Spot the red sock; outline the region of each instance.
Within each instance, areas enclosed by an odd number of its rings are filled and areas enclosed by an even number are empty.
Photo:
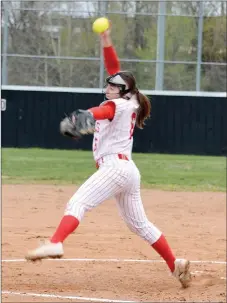
[[[78,219],[73,216],[69,215],[67,215],[63,217],[56,231],[52,237],[50,241],[53,243],[63,242],[67,237],[70,234],[78,227],[79,223]]]
[[[156,252],[160,254],[160,255],[166,262],[171,271],[172,272],[173,272],[175,267],[174,262],[176,259],[172,252],[170,247],[165,238],[164,235],[160,235],[162,236],[151,246],[156,250]]]

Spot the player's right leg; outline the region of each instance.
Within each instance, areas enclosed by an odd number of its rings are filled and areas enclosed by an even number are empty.
[[[189,261],[184,259],[176,259],[165,237],[159,229],[152,223],[147,218],[141,198],[140,187],[140,174],[136,168],[132,169],[132,174],[133,176],[131,186],[127,188],[127,190],[116,195],[116,198],[120,213],[120,214],[131,231],[135,233],[142,238],[148,242],[151,246],[165,261],[173,275],[180,281],[183,287],[188,287],[191,277],[189,270]]]
[[[191,276],[189,270],[189,261],[185,259],[176,259],[166,239],[159,229],[152,223],[148,219],[145,213],[143,205],[141,199],[140,194],[140,190],[133,192],[120,193],[116,197],[119,208],[120,213],[125,222],[131,231],[135,233],[142,238],[148,242],[151,246],[165,261],[173,275],[175,277],[178,279],[183,287],[188,287],[191,279]]]
[[[127,183],[128,179],[127,175],[119,168],[115,168],[110,166],[102,166],[99,170],[92,175],[77,191],[71,198],[67,204],[64,215],[56,231],[50,240],[39,247],[27,253],[26,258],[28,260],[34,261],[46,258],[59,258],[63,256],[63,242],[69,235],[75,231],[82,219],[86,211],[88,211],[97,206],[105,200],[117,195]]]

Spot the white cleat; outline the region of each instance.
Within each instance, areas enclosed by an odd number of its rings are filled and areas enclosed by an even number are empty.
[[[64,252],[63,250],[63,246],[61,242],[57,243],[52,243],[48,241],[40,245],[41,246],[31,251],[29,251],[25,257],[26,260],[35,262],[35,261],[44,259],[49,258],[60,258],[63,256]]]
[[[183,288],[187,288],[190,284],[191,280],[191,274],[189,270],[190,264],[190,263],[188,260],[184,259],[176,259],[174,263],[175,263],[175,269],[173,273],[173,276],[179,280],[182,285]]]

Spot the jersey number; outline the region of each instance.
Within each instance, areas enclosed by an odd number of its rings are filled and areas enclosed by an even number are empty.
[[[136,120],[136,113],[132,113],[131,118],[131,122],[130,135],[129,139],[133,139],[132,138],[134,131]]]
[[[97,149],[98,140],[95,136],[94,134],[94,144],[93,151],[96,151]],[[98,122],[96,122],[95,128],[95,132],[98,133],[99,133],[100,129],[100,123]]]

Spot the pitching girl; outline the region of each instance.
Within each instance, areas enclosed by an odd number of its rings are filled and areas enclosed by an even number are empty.
[[[140,187],[140,173],[132,158],[133,135],[134,127],[143,128],[145,120],[149,117],[151,109],[149,99],[139,91],[134,76],[129,72],[120,70],[120,66],[118,58],[110,36],[110,31],[109,29],[100,35],[103,51],[105,66],[109,76],[106,80],[105,95],[105,101],[100,104],[100,106],[91,108],[86,111],[82,111],[79,116],[72,116],[74,119],[63,121],[61,125],[61,132],[65,135],[72,137],[74,136],[72,125],[75,120],[79,120],[78,125],[82,125],[83,129],[79,129],[80,133],[90,133],[94,121],[95,127],[93,142],[93,153],[97,168],[97,170],[75,193],[68,202],[62,219],[55,232],[48,242],[33,250],[27,253],[26,258],[28,260],[34,261],[46,258],[59,258],[63,256],[63,243],[66,238],[75,231],[81,222],[85,213],[110,198],[115,198],[120,214],[130,230],[145,240],[164,260],[172,273],[181,283],[183,287],[188,287],[191,278],[189,270],[189,261],[184,259],[176,259],[163,234],[154,224],[150,222],[145,213],[141,198]]]

